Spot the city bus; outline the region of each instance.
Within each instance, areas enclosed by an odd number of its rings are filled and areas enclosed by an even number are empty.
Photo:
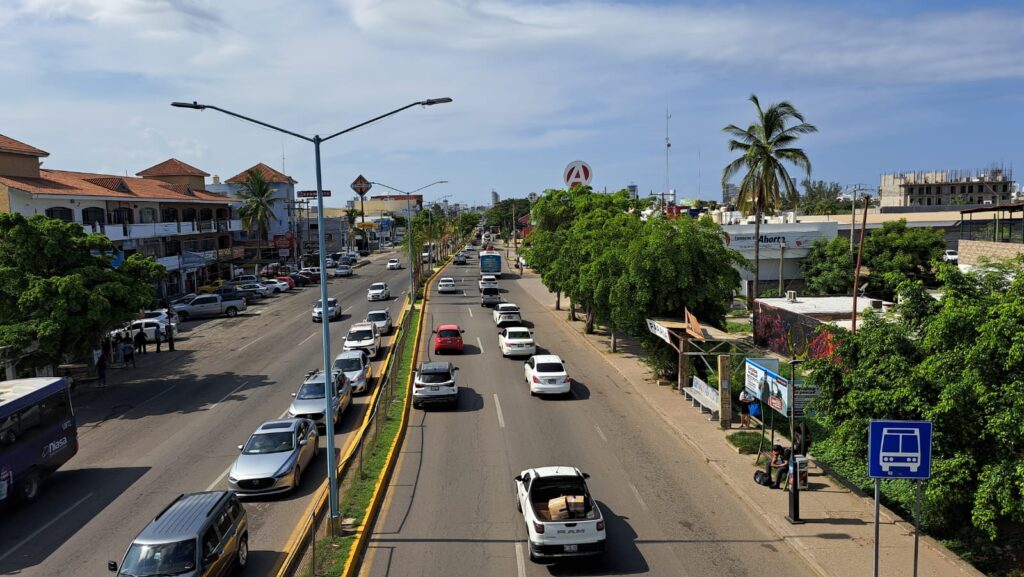
[[[480,274],[492,274],[499,278],[500,278],[502,273],[501,262],[501,253],[491,250],[480,251],[478,258],[480,270]]]
[[[0,381],[0,503],[16,500],[31,501],[38,497],[43,480],[74,456],[78,449],[77,429],[71,402],[69,382],[65,378],[51,377],[31,378]]]

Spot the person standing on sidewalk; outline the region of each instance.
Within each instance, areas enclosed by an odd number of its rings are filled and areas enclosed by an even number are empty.
[[[169,351],[175,351],[174,344],[174,334],[175,330],[173,325],[168,325],[167,327],[166,338]]]
[[[746,389],[743,389],[740,394],[738,400],[738,404],[740,415],[740,428],[745,429],[750,427],[750,407],[755,399]]]
[[[136,354],[147,354],[147,350],[146,339],[144,332],[140,329],[136,333],[133,338],[133,342],[135,347]]]
[[[96,362],[96,367],[99,387],[105,387],[107,384],[107,359],[105,354],[100,354]]]
[[[154,331],[154,337],[156,349],[155,352],[160,354],[161,350],[161,345],[163,338],[163,333],[161,323],[157,322]]]

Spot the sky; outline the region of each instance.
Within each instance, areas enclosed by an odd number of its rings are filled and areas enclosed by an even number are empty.
[[[298,179],[298,189],[316,188],[313,144],[215,112],[171,108],[172,100],[212,104],[309,136],[331,134],[410,103],[447,96],[453,103],[412,109],[322,144],[323,184],[333,192],[327,206],[340,206],[353,196],[347,185],[359,174],[404,191],[447,179],[423,192],[428,200],[488,204],[491,189],[508,199],[563,186],[563,169],[574,159],[592,166],[594,188],[615,190],[635,183],[643,194],[675,188],[681,197],[721,198],[721,169],[732,159],[722,127],[754,121],[753,93],[765,104],[788,99],[819,131],[800,140],[813,165],[812,178],[876,187],[884,172],[1021,165],[1024,89],[1024,4],[1014,1],[893,0],[864,2],[587,0],[0,0],[0,133],[48,151],[47,168],[131,175],[172,156],[225,179],[261,161]],[[671,143],[666,174],[666,124]]]

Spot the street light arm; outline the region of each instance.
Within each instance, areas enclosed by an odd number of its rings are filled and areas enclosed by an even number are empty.
[[[365,126],[371,124],[417,105],[428,106],[439,104],[452,102],[452,98],[431,99],[415,102],[376,117],[351,127],[345,129],[320,139],[323,142]]]
[[[200,104],[196,102],[189,103],[183,102],[171,102],[172,107],[187,108],[198,110],[212,109],[237,118],[280,132],[288,134],[309,142],[315,142],[312,138],[281,128],[256,119],[251,118],[219,107],[211,105]]]

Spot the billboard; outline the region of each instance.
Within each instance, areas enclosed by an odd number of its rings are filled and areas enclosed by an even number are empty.
[[[756,398],[784,416],[790,416],[789,397],[790,381],[779,374],[779,360],[766,358],[755,359],[747,358],[745,368],[745,390]],[[807,404],[817,395],[817,388],[804,386],[802,382],[798,382],[794,391],[794,417],[802,417]]]

